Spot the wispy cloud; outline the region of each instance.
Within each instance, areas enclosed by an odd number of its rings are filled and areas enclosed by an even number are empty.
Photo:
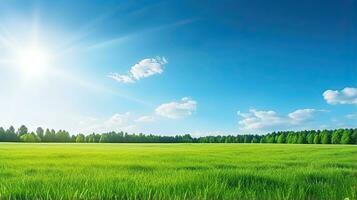
[[[127,75],[121,75],[117,73],[112,73],[108,75],[108,77],[113,79],[119,82],[126,83],[133,83],[135,82],[133,78],[131,76]]]
[[[154,116],[142,116],[138,118],[134,121],[137,122],[144,122],[142,123],[154,122],[156,120]]]
[[[116,73],[109,73],[108,77],[122,83],[133,83],[143,78],[145,78],[156,74],[160,74],[163,73],[163,66],[168,63],[168,62],[165,57],[157,57],[155,58],[149,58],[141,60],[140,62],[131,67],[130,72],[129,70],[128,74],[123,75]]]
[[[133,36],[134,34],[130,35],[119,36],[115,38],[114,38],[104,41],[97,43],[94,44],[87,47],[86,46],[86,50],[91,50],[103,48],[114,45],[116,45],[127,40]]]
[[[139,116],[134,113],[130,112],[125,112],[123,113],[115,113],[111,116],[106,118],[98,119],[100,118],[87,117],[83,117],[78,123],[79,128],[79,132],[85,133],[100,132],[120,131],[131,132],[140,132],[144,131],[141,127],[147,125],[156,121],[157,117],[151,115],[147,115]]]
[[[357,119],[357,113],[350,113],[352,114],[348,114],[344,117],[350,120],[352,120]]]
[[[126,131],[130,132],[134,131],[136,127],[133,123],[132,116],[133,118],[132,113],[128,112],[124,112],[126,113],[116,113],[114,114],[110,117],[106,119],[100,119],[89,117],[85,118],[79,122],[80,130],[80,132],[86,133],[97,132],[121,131]]]

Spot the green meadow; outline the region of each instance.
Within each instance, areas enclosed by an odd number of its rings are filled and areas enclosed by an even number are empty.
[[[357,147],[345,145],[304,145],[282,144],[56,144],[0,143],[0,199],[189,199],[327,199],[357,199],[356,189],[357,183]]]

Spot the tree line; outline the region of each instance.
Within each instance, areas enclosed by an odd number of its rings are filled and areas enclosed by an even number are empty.
[[[151,135],[153,134],[146,135],[141,133],[137,134],[129,134],[125,132],[112,132],[97,134],[99,133],[94,133],[87,135],[82,134],[72,135],[67,131],[63,130],[56,131],[52,129],[44,129],[40,127],[37,128],[35,132],[29,132],[26,126],[22,125],[17,130],[12,126],[5,130],[4,128],[0,127],[0,142],[41,142],[86,143],[276,143],[299,144],[357,144],[357,128],[349,129],[319,130],[289,131],[284,131],[274,132],[263,135],[246,134],[240,135],[225,135],[193,137],[189,134],[171,136]]]

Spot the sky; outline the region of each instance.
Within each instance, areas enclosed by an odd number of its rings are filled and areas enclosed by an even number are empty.
[[[357,3],[353,0],[287,0],[277,0],[272,3],[254,0],[214,1],[137,1],[35,0],[0,0],[0,126],[6,127],[24,124],[34,131],[37,126],[58,129],[67,129],[71,134],[114,131],[123,131],[135,133],[170,135],[190,133],[194,136],[225,134],[243,134],[248,133],[261,134],[273,131],[316,129],[357,128]]]

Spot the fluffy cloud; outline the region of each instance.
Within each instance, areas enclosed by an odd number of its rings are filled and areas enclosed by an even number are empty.
[[[167,64],[167,60],[163,57],[162,58],[158,57],[156,59],[152,58],[144,59],[137,64],[136,64],[131,68],[130,72],[133,77],[137,80],[141,79],[142,78],[151,76],[155,74],[161,74],[163,71],[163,67],[161,67],[165,64]]]
[[[290,119],[291,123],[299,123],[312,118],[314,113],[315,113],[319,110],[313,109],[299,109],[295,111],[288,114],[288,116],[291,120]],[[320,109],[319,111],[321,111]]]
[[[132,114],[129,112],[125,112],[127,113],[117,113],[112,116],[108,119],[103,122],[98,128],[102,130],[102,132],[111,131],[130,131],[128,132],[134,131],[136,127],[132,119]]]
[[[278,116],[276,112],[272,111],[258,111],[254,109],[250,109],[248,113],[243,113],[240,111],[238,111],[237,115],[241,118],[238,123],[239,123],[241,131],[242,130],[257,130],[262,129],[266,127],[269,127],[284,123],[284,120],[280,117]]]
[[[159,106],[155,109],[155,113],[158,115],[169,118],[173,119],[180,118],[186,116],[192,115],[192,113],[196,110],[197,102],[193,100],[188,97],[185,97],[181,99],[181,102],[172,102],[163,104]]]
[[[240,130],[249,131],[269,130],[277,127],[284,128],[293,126],[300,125],[313,117],[313,114],[317,112],[323,110],[309,109],[299,109],[294,111],[290,113],[286,116],[280,116],[274,111],[259,111],[255,109],[250,109],[248,113],[243,113],[239,111],[237,113],[240,118],[239,122]]]
[[[123,114],[117,113],[115,114],[111,117],[105,122],[108,126],[119,126],[119,127],[127,124],[128,121],[131,114],[129,113],[131,112],[127,112]]]
[[[121,75],[116,73],[112,73],[107,76],[119,82],[126,83],[133,83],[143,78],[145,78],[156,74],[160,74],[163,73],[163,66],[168,63],[168,62],[165,57],[157,57],[155,58],[149,58],[141,60],[140,62],[131,67],[130,71],[125,75]]]
[[[336,90],[326,90],[323,94],[323,96],[327,103],[330,104],[334,105],[339,104],[353,104],[357,105],[357,88],[346,87],[340,91]]]

